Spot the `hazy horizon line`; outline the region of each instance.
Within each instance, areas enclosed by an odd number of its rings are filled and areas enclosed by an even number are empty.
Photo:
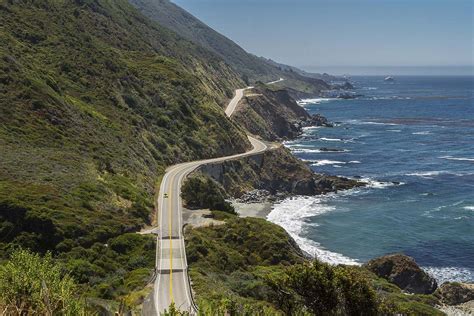
[[[408,65],[392,66],[394,65],[378,66],[361,66],[337,65],[331,66],[306,65],[297,67],[309,72],[326,73],[337,75],[343,75],[347,74],[354,75],[435,75],[458,76],[474,76],[474,65],[422,65],[418,66]]]

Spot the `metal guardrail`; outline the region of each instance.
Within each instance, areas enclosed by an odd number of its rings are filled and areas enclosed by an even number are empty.
[[[189,285],[191,299],[191,303],[197,313],[199,312],[199,309],[196,303],[195,302],[194,296],[192,288],[191,280],[189,274],[189,266],[187,262],[187,256],[185,251],[186,274],[187,275],[188,287]],[[182,227],[182,232],[181,230],[182,237],[182,241],[184,244],[184,235],[185,227],[189,224],[185,223]]]

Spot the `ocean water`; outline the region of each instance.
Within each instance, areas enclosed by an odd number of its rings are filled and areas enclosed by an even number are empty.
[[[385,83],[382,77],[353,77],[358,92],[364,96],[353,100],[327,99],[302,100],[301,105],[311,113],[320,113],[338,125],[333,128],[307,128],[300,139],[285,143],[299,158],[304,160],[317,172],[363,179],[369,183],[368,187],[316,197],[296,197],[285,200],[275,206],[268,219],[286,228],[304,250],[324,261],[332,263],[361,264],[372,258],[394,252],[402,252],[413,257],[440,282],[448,280],[474,281],[474,77],[408,77],[397,77],[395,83]]]

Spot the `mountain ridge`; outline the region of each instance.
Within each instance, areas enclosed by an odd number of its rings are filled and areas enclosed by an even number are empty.
[[[258,81],[267,82],[282,77],[286,79],[291,79],[282,84],[309,94],[314,95],[319,94],[322,90],[329,89],[330,85],[320,78],[307,76],[303,75],[303,71],[296,71],[296,68],[276,63],[254,55],[246,51],[232,40],[214,30],[185,10],[168,0],[130,0],[130,3],[151,19],[166,27],[187,39],[206,48],[219,56],[229,64],[234,70],[240,74],[242,79],[248,84]]]

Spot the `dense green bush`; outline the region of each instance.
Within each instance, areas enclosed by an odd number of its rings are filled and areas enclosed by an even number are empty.
[[[231,204],[225,200],[226,196],[225,191],[213,180],[211,178],[200,175],[189,178],[186,180],[182,188],[182,197],[188,207],[195,208],[203,208],[231,213],[235,215],[235,211]]]
[[[4,265],[0,266],[0,310],[6,315],[86,315],[84,302],[78,297],[78,288],[72,278],[63,272],[63,267],[54,261],[50,253],[47,254],[43,257],[25,250],[20,249],[13,252],[10,258]]]
[[[21,203],[13,199],[6,199],[0,202],[0,240],[5,243],[10,243],[10,247],[14,245],[25,247],[37,251],[43,252],[55,246],[61,239],[53,222],[50,217],[51,210],[44,207],[36,208],[23,205],[28,203]]]
[[[267,282],[273,291],[272,301],[289,315],[305,309],[314,315],[376,315],[378,311],[378,304],[374,290],[370,287],[369,280],[355,270],[343,267],[333,267],[315,260],[315,261],[292,266],[286,269],[285,273],[277,276],[267,278]]]
[[[108,299],[118,299],[133,291],[141,290],[150,278],[155,262],[155,254],[156,244],[153,236],[128,233],[108,240],[106,244],[98,243],[93,244],[90,248],[76,247],[72,248],[69,252],[61,254],[59,257],[65,264],[72,276],[82,284],[84,290],[88,295]]]

